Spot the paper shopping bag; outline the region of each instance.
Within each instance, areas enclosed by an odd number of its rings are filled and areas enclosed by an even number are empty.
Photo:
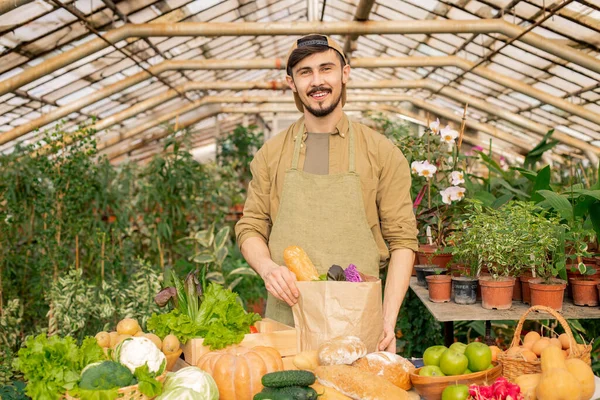
[[[292,307],[293,314],[297,335],[297,346],[299,351],[316,350],[324,342],[339,336],[357,336],[366,344],[369,353],[378,350],[377,345],[382,336],[383,328],[382,293],[381,281],[374,277],[366,277],[367,281],[358,283],[354,282],[326,281],[306,281],[296,282],[299,292],[298,303]]]

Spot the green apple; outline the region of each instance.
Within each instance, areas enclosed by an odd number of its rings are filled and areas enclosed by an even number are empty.
[[[485,369],[488,370],[492,369],[495,367],[493,366],[495,365],[491,364]]]
[[[469,389],[467,385],[461,384],[448,385],[444,390],[443,389],[441,400],[466,400],[469,396]]]
[[[425,366],[421,368],[419,372],[419,376],[445,376],[444,374],[438,366]]]
[[[469,369],[468,368],[462,373],[465,374],[469,374],[474,373]]]
[[[465,350],[467,346],[466,344],[459,342],[454,342],[449,348],[457,351],[464,354]]]
[[[432,365],[439,366],[441,355],[448,349],[446,346],[438,345],[436,346],[432,346],[426,349],[423,355],[423,361],[425,366]]]
[[[445,375],[460,375],[464,373],[468,366],[469,362],[468,358],[463,354],[457,351],[452,349],[447,349],[442,355],[440,359],[440,368]]]
[[[472,342],[466,347],[464,355],[468,358],[468,367],[471,371],[476,372],[486,370],[491,363],[492,359],[492,353],[488,345],[481,342]]]

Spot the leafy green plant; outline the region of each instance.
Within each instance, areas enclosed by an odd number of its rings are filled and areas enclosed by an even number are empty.
[[[58,336],[47,337],[44,333],[35,337],[28,337],[14,362],[15,369],[20,370],[28,383],[25,392],[34,399],[45,400],[52,400],[62,395],[68,390],[74,388],[79,378],[81,370],[87,365],[94,362],[106,359],[106,356],[94,338],[86,338],[80,347],[73,338],[69,337],[62,338]]]
[[[127,280],[121,281],[112,277],[102,281],[100,286],[83,276],[83,271],[72,269],[52,284],[47,295],[48,302],[53,305],[52,323],[56,324],[52,331],[64,336],[68,335],[81,338],[86,335],[93,335],[97,332],[116,326],[117,321],[128,317],[137,319],[143,328],[150,315],[159,309],[154,302],[154,295],[160,289],[161,279],[158,271],[147,263],[139,260],[134,265]]]
[[[241,125],[237,125],[234,130],[221,137],[217,138],[217,148],[216,161],[219,166],[230,166],[236,173],[239,185],[244,191],[252,177],[250,169],[250,163],[254,157],[254,153],[261,147],[264,141],[264,134],[258,131],[257,125],[251,125],[247,127]]]
[[[538,275],[547,281],[564,269],[564,258],[560,258],[561,239],[566,227],[560,224],[557,219],[547,215],[542,209],[529,202],[512,201],[498,209],[484,208],[480,202],[473,200],[467,214],[464,229],[456,232],[452,236],[454,255],[469,266],[470,276],[477,276],[483,266],[487,267],[495,279],[504,276],[518,276],[521,271],[532,267]]]

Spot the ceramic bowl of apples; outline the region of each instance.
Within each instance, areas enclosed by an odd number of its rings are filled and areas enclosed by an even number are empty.
[[[496,360],[497,355],[501,350],[495,346],[489,346],[481,342],[474,342],[467,344],[456,342],[449,347],[441,345],[432,346],[426,349],[423,355],[424,366],[415,370],[411,375],[411,381],[418,394],[425,400],[441,400],[444,389],[450,385],[462,384],[466,385],[475,384],[480,384],[493,381],[501,375],[502,367]],[[457,398],[451,400],[461,400]]]

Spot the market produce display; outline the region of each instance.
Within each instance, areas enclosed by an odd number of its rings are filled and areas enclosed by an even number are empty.
[[[315,372],[320,384],[333,388],[345,395],[353,399],[372,400],[379,400],[392,399],[403,400],[409,398],[407,392],[388,381],[384,378],[351,366],[345,365],[331,365],[329,366],[319,366]]]
[[[23,373],[25,379],[28,383],[26,393],[35,400],[55,400],[65,396],[69,399],[94,400],[110,400],[118,398],[125,388],[127,392],[138,392],[146,398],[152,398],[162,392],[161,378],[166,366],[166,356],[146,337],[126,337],[117,346],[118,351],[105,351],[94,337],[85,338],[81,346],[77,346],[73,338],[53,336],[49,338],[44,335],[29,338],[19,352],[14,366]],[[113,360],[108,359],[112,356]]]
[[[462,343],[456,342],[448,348],[438,345],[430,347],[423,353],[423,359],[425,366],[419,370],[419,376],[452,376],[470,374],[474,372],[478,372],[493,368],[492,359],[492,350],[486,344],[479,342],[473,342],[467,345]]]
[[[190,366],[173,373],[168,373],[163,385],[163,393],[155,400],[219,400],[219,392],[216,384],[213,378],[209,374],[194,366]]]
[[[250,400],[263,389],[262,378],[266,373],[274,372],[283,370],[283,364],[281,356],[276,349],[264,346],[255,347],[250,349],[242,346],[232,346],[222,350],[210,352],[202,356],[198,361],[197,366],[211,375],[215,381],[219,390],[221,400]]]
[[[206,283],[205,279],[198,276],[200,271],[194,271],[189,274],[183,282],[173,272],[171,277],[175,285],[162,290],[155,299],[158,304],[164,306],[171,303],[173,308],[170,312],[163,314],[154,314],[148,321],[148,329],[163,339],[170,334],[175,335],[184,344],[190,339],[198,337],[204,338],[204,344],[214,350],[222,349],[230,345],[239,344],[243,339],[245,334],[250,333],[250,327],[261,318],[258,314],[246,312],[238,300],[238,295],[216,283]]]
[[[314,384],[316,379],[314,374],[309,371],[298,370],[296,371],[282,371],[265,374],[262,379],[263,390],[259,393],[255,395],[253,400],[316,400],[318,395],[314,388],[309,386]]]
[[[343,364],[350,365],[360,358],[366,356],[367,352],[367,349],[365,345],[358,337],[352,336],[341,337],[335,338],[324,343],[318,348],[318,359],[320,365],[334,365]]]
[[[411,362],[396,354],[388,352],[382,351],[368,354],[364,357],[357,360],[352,365],[358,368],[382,377],[404,390],[410,390],[412,386],[410,379],[410,374],[415,371],[415,367]]]

